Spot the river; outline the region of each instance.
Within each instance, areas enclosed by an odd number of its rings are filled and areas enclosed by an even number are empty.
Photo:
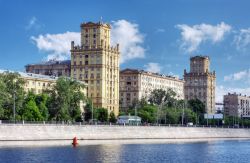
[[[39,146],[31,147],[33,146],[15,147],[0,147],[0,163],[33,162],[42,162],[71,163],[69,162],[93,163],[97,162],[104,163],[123,163],[127,162],[136,163],[140,162],[145,163],[157,163],[172,162],[176,163],[181,162],[204,163],[220,162],[230,162],[237,163],[235,162],[245,163],[250,162],[250,140],[215,140],[211,141],[173,143],[153,144],[122,144],[92,145],[82,145],[77,147],[67,146]]]

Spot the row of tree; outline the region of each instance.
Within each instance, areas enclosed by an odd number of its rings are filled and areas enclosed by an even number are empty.
[[[5,72],[0,74],[0,120],[13,120],[42,121],[46,121],[50,120],[57,121],[81,121],[82,117],[80,107],[80,103],[86,99],[82,91],[85,86],[81,83],[77,81],[73,80],[69,78],[63,77],[58,78],[55,84],[52,85],[50,89],[45,90],[42,94],[35,94],[31,91],[32,92],[25,92],[24,89],[25,82],[18,73]]]
[[[202,121],[203,116],[202,116],[205,112],[205,107],[203,103],[199,100],[198,99],[190,100],[187,102],[183,100],[178,100],[176,94],[171,88],[166,91],[162,89],[156,89],[151,92],[149,99],[143,98],[140,100],[135,100],[130,108],[125,112],[123,112],[119,113],[123,115],[126,114],[134,115],[136,114],[142,118],[142,122],[145,123],[150,123],[173,124],[179,124],[191,122],[195,122]]]
[[[32,92],[25,92],[24,89],[25,82],[18,73],[5,72],[0,74],[0,120],[10,120],[43,121],[71,121],[71,122],[95,120],[101,122],[109,122],[116,123],[116,118],[114,112],[108,113],[107,109],[103,108],[96,108],[92,106],[92,102],[84,95],[82,90],[85,88],[84,84],[66,77],[60,77],[51,87],[51,88],[44,91],[40,94],[35,94]],[[150,95],[149,99],[143,98],[140,100],[135,100],[130,108],[125,112],[120,112],[120,115],[137,115],[141,117],[143,123],[181,124],[185,124],[192,121],[195,124],[202,124],[219,125],[223,124],[222,120],[204,120],[205,106],[201,101],[197,99],[186,101],[177,99],[176,94],[172,89],[166,91],[161,89],[155,89]],[[250,120],[233,117],[224,117],[224,125],[229,125],[250,126]],[[83,115],[80,107],[81,103],[86,103],[85,109]]]

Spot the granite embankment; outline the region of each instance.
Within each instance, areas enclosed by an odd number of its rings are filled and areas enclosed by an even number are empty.
[[[250,138],[250,129],[222,128],[214,128],[192,127],[180,127],[152,126],[105,126],[75,125],[71,126],[65,125],[12,125],[0,124],[0,141],[28,141],[51,140],[72,140],[72,138],[76,136],[80,140],[121,140],[144,139],[189,139],[224,138]]]

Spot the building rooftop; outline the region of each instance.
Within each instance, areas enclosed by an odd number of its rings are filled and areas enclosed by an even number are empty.
[[[182,80],[183,79],[178,79],[180,78],[174,76],[168,75],[157,73],[147,71],[143,70],[135,69],[126,68],[126,69],[120,71],[120,73],[126,72],[129,71],[133,73],[141,73],[145,74],[152,75],[165,78],[169,78],[178,80]]]
[[[70,65],[71,64],[71,60],[65,60],[59,61],[55,60],[51,60],[49,61],[43,62],[32,64],[28,64],[25,66],[38,65],[57,65],[55,64],[62,65]]]
[[[56,80],[59,78],[54,76],[40,75],[42,74],[27,73],[15,71],[5,70],[1,70],[0,68],[0,73],[9,72],[13,73],[17,73],[20,74],[21,77],[26,78],[40,79],[49,80]]]
[[[9,72],[13,73],[17,73],[20,74],[21,77],[24,78],[40,79],[46,80],[55,81],[59,78],[55,76],[50,76],[38,74],[30,73],[21,72],[8,70],[4,70],[0,69],[0,73]],[[83,81],[77,80],[78,82],[82,84],[86,85],[88,84]],[[69,78],[68,76],[67,78]]]
[[[89,22],[85,23],[87,22],[81,23],[81,25],[79,26],[84,27],[90,27],[99,26],[103,26],[107,28],[111,28],[111,25],[107,23],[102,23],[104,22],[100,21],[96,23],[92,22]]]
[[[226,96],[228,95],[231,96],[237,96],[246,97],[250,97],[250,96],[244,95],[240,93],[238,95],[236,92],[232,93],[229,92]]]
[[[195,56],[191,56],[190,58],[191,60],[196,58],[209,59],[210,61],[210,57],[209,56],[201,55],[197,55]]]

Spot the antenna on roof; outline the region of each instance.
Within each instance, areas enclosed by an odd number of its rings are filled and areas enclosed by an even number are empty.
[[[101,15],[100,20],[100,22],[103,23],[102,20],[103,19]]]

